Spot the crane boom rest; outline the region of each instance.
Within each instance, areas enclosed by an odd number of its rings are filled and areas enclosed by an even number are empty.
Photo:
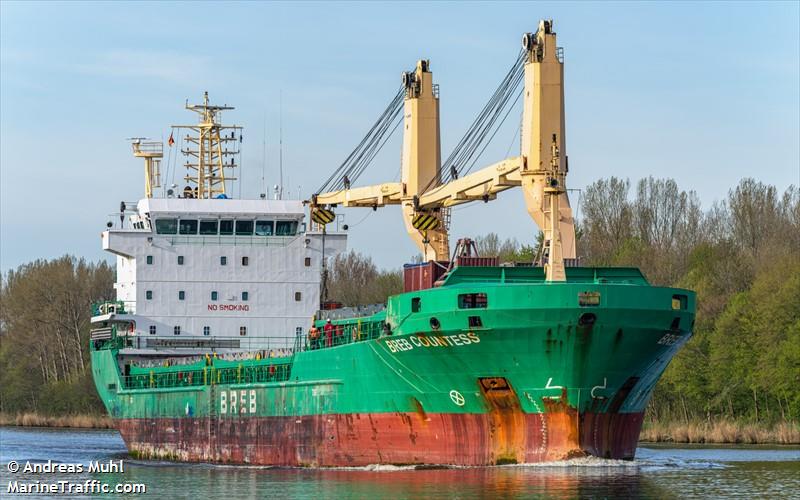
[[[415,71],[402,74],[405,91],[404,110],[404,129],[400,183],[387,183],[317,194],[310,199],[312,220],[323,225],[333,219],[333,213],[325,207],[372,207],[400,204],[408,233],[423,253],[425,260],[449,260],[449,247],[446,214],[450,207],[478,200],[486,202],[495,199],[498,193],[517,186],[522,187],[528,212],[544,233],[543,259],[547,281],[565,281],[565,259],[576,259],[574,221],[567,194],[565,179],[568,172],[564,129],[563,57],[552,28],[552,21],[541,20],[536,34],[527,33],[522,37],[525,50],[521,155],[503,160],[473,173],[442,183],[440,169],[441,165],[438,87],[433,84],[428,60],[418,61]]]

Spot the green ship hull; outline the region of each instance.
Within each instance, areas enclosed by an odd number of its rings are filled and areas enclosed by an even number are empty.
[[[456,268],[441,286],[391,297],[385,310],[373,316],[335,320],[331,336],[297,338],[293,350],[280,356],[265,352],[248,359],[199,358],[183,365],[140,367],[126,359],[124,336],[92,344],[92,363],[96,388],[133,456],[188,461],[287,466],[361,466],[371,464],[433,464],[482,465],[547,461],[587,455],[625,459],[633,459],[646,405],[668,362],[692,334],[696,298],[692,291],[650,286],[636,269],[569,268],[566,283],[546,283],[540,268]]]

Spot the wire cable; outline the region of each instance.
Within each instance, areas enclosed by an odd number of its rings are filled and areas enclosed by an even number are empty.
[[[335,170],[316,192],[320,193],[330,191],[346,189],[360,177],[396,130],[401,120],[405,89],[401,86],[390,102],[356,147]]]
[[[476,163],[501,127],[521,95],[517,90],[524,77],[524,68],[525,52],[523,48],[518,54],[514,62],[486,104],[476,117],[464,135],[441,166],[440,175],[431,180],[423,191],[427,191],[439,181],[443,184],[453,180],[469,172]]]

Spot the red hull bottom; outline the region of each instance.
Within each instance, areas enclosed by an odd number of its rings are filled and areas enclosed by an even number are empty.
[[[578,414],[574,411],[539,414],[436,414],[414,413],[342,414],[287,417],[215,418],[122,419],[117,421],[119,429],[132,455],[141,458],[199,462],[277,466],[310,466],[314,467],[359,466],[374,464],[444,464],[472,466],[550,461],[588,455],[617,459],[633,459],[643,419],[643,413]]]

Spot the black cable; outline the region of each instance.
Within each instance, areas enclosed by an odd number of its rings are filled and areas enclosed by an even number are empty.
[[[491,118],[482,132],[479,140],[475,142],[474,146],[462,160],[458,173],[462,176],[469,172],[480,158],[482,154],[491,142],[499,130],[521,95],[518,91],[517,96],[509,107],[507,104],[513,94],[508,94],[503,101],[502,106],[498,106]],[[505,113],[497,126],[495,124],[507,106]],[[514,86],[512,85],[509,90],[513,90]],[[477,150],[482,146],[479,153]]]
[[[439,179],[443,184],[462,176],[473,167],[506,119],[510,111],[519,99],[519,93],[509,108],[508,105],[515,93],[524,76],[524,67],[525,51],[521,50],[511,67],[498,86],[486,104],[476,117],[464,135],[441,166],[439,177],[431,180],[424,190],[428,191]],[[499,125],[494,126],[502,115]]]
[[[402,108],[402,96],[392,113],[383,117],[380,124],[368,139],[368,141],[352,161],[344,173],[352,184],[363,173],[382,146],[391,134],[387,132],[400,115]],[[335,189],[341,189],[345,187],[343,182],[344,176],[332,186]],[[392,133],[396,129],[396,125],[391,129]]]
[[[387,132],[391,128],[389,135],[397,128],[397,124],[392,127],[401,112],[405,93],[405,89],[401,87],[391,101],[356,147],[334,171],[331,175],[316,192],[320,193],[333,190],[339,190],[356,181],[388,139]]]
[[[486,141],[483,147],[480,152],[475,158],[467,169],[460,175],[463,175],[469,172],[480,158],[485,150],[492,141],[506,120],[511,111],[514,109],[514,105],[517,103],[522,94],[522,91],[520,91],[514,101],[508,109],[506,113],[500,123],[495,129],[488,141]]]
[[[492,129],[509,101],[516,87],[522,79],[523,71],[515,71],[509,73],[509,78],[505,79],[495,97],[487,106],[481,116],[481,120],[471,132],[468,142],[454,154],[450,155],[443,165],[446,172],[455,164],[457,172],[461,175],[468,170],[468,165],[481,145],[485,143],[485,139]]]

